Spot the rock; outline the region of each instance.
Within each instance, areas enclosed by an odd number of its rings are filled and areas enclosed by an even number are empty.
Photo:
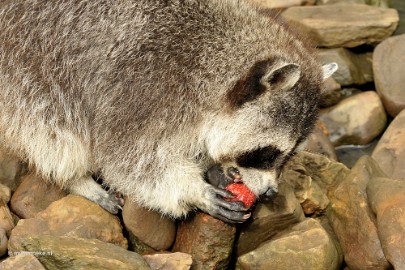
[[[386,8],[390,6],[390,0],[317,0],[317,5],[329,4],[344,3],[349,3],[366,4],[374,6]],[[402,0],[398,0],[400,1]]]
[[[30,218],[34,217],[37,213],[47,208],[51,203],[64,197],[66,193],[56,186],[46,182],[41,178],[34,174],[30,174],[23,177],[21,183],[16,190],[11,199],[11,210],[21,218]]]
[[[192,264],[192,259],[191,255],[184,253],[176,252],[174,253],[168,253],[148,255],[143,255],[143,257],[151,268],[151,269],[156,270],[189,270]]]
[[[296,197],[301,204],[306,214],[318,214],[324,212],[329,202],[327,195],[330,189],[336,185],[348,174],[349,170],[341,163],[331,160],[324,156],[302,151],[293,157],[284,167],[281,180],[293,186]]]
[[[374,214],[368,205],[368,201],[366,191],[366,187],[371,178],[384,176],[384,174],[375,162],[368,156],[361,157],[347,176],[330,194],[329,198],[331,202],[327,212],[328,218],[339,241],[343,251],[346,264],[352,269],[388,269],[390,265],[385,258],[377,232],[376,222]]]
[[[8,239],[6,231],[2,228],[0,228],[0,257],[2,257],[7,254],[8,246]],[[0,265],[0,269],[2,269],[1,267],[1,263]]]
[[[356,84],[359,85],[374,81],[373,80],[372,59],[372,53],[354,53],[346,49],[342,48],[337,48],[333,49],[320,49],[318,50],[320,61],[324,64],[332,62],[336,62],[339,66],[337,71],[331,77],[336,80],[340,85],[345,86]]]
[[[259,203],[254,210],[252,219],[243,224],[237,245],[237,252],[238,256],[244,254],[253,250],[266,241],[270,239],[278,233],[291,225],[302,221],[305,217],[301,207],[294,195],[292,188],[287,183],[280,183],[279,187],[279,191],[273,202],[266,204]]]
[[[236,230],[235,226],[214,218],[207,214],[198,211],[195,215],[181,222],[178,227],[176,239],[172,251],[175,252],[181,252],[191,254],[193,258],[193,264],[192,269],[225,269],[229,263],[235,236]]]
[[[66,236],[98,239],[105,242],[110,242],[123,248],[127,248],[128,244],[122,233],[122,228],[119,219],[106,211],[98,205],[82,197],[74,195],[70,195],[50,204],[47,209],[39,213],[33,218],[20,220],[17,225],[12,231],[10,241],[11,243],[13,238],[23,239],[36,236],[48,235],[59,236]],[[12,245],[16,246],[13,242]]]
[[[0,229],[2,229],[8,233],[15,227],[15,224],[13,218],[9,209],[7,205],[2,201],[0,201]]]
[[[4,203],[8,203],[11,197],[11,191],[9,187],[5,185],[1,184],[0,185],[0,201],[3,201]]]
[[[375,177],[371,179],[367,188],[367,194],[372,208],[377,217],[377,222],[378,234],[380,238],[382,246],[385,256],[389,262],[393,265],[395,269],[405,269],[405,237],[404,239],[405,231],[405,181],[379,177]]]
[[[29,270],[46,270],[45,268],[34,255],[30,254],[21,254],[8,258],[0,263],[0,269],[10,269]]]
[[[237,263],[241,269],[249,270],[251,269],[258,270],[277,269],[275,270],[288,269],[309,269],[314,270],[335,269],[339,269],[340,263],[340,258],[333,242],[328,234],[316,220],[312,219],[306,219],[306,220],[294,226],[290,229],[280,234],[276,239],[268,241],[256,249],[239,257]]]
[[[396,179],[405,179],[405,148],[403,147],[405,144],[405,133],[404,129],[405,123],[405,109],[394,119],[388,127],[379,141],[372,154],[372,156],[386,174],[388,177]]]
[[[399,12],[400,20],[399,24],[394,34],[395,35],[404,34],[405,32],[405,2],[402,0],[390,0],[390,7],[391,7],[395,9]]]
[[[333,145],[330,141],[328,137],[325,133],[326,128],[324,126],[320,121],[318,121],[314,129],[310,135],[308,137],[306,142],[305,151],[325,156],[333,160],[337,160],[337,155],[336,157],[335,149]]]
[[[321,97],[320,106],[323,107],[328,107],[332,106],[336,104],[340,101],[341,97],[341,88],[340,84],[335,81],[332,77],[329,77],[329,78],[325,80],[323,84],[323,88],[321,93]]]
[[[363,145],[370,143],[372,141],[384,131],[387,121],[387,117],[381,101],[378,95],[373,91],[367,91],[348,98],[342,101],[337,105],[321,112],[320,119],[330,133],[329,138],[333,145],[337,146],[346,144]]]
[[[405,69],[405,34],[397,36],[391,37],[385,40],[376,47],[373,56],[373,67],[376,89],[379,94],[380,95],[386,109],[391,116],[395,117],[399,112],[405,108],[405,97],[404,93],[405,77],[397,75],[403,73]]]
[[[0,183],[7,186],[8,187],[13,191],[16,189],[20,182],[18,179],[21,171],[21,167],[22,167],[18,159],[15,157],[6,152],[5,150],[0,147]]]
[[[366,5],[345,3],[347,4],[301,7],[291,7],[281,14],[284,18],[297,24],[297,27],[309,35],[319,47],[347,47],[352,48],[364,44],[374,44],[378,43],[392,35],[398,25],[399,19],[398,12],[394,9],[380,8]]]
[[[336,153],[340,162],[344,164],[349,168],[352,168],[354,165],[358,160],[360,158],[365,155],[371,156],[372,153],[374,149],[378,142],[378,137],[377,139],[372,142],[372,143],[365,145],[344,145],[336,147]]]
[[[308,5],[312,5],[317,1],[315,0],[249,0],[249,2],[251,2],[261,9],[263,9],[284,8],[293,6]]]
[[[174,241],[176,232],[176,226],[173,220],[167,217],[165,217],[156,212],[148,210],[126,200],[122,213],[126,230],[138,239],[152,248],[156,250],[166,250],[171,247]]]
[[[137,270],[150,269],[145,260],[139,254],[125,250],[121,247],[95,239],[91,239],[63,236],[56,236],[46,235],[26,237],[21,237],[18,235],[12,235],[10,239],[9,249],[12,255],[23,251],[34,253],[41,252],[37,259],[49,270],[91,269],[129,269]]]

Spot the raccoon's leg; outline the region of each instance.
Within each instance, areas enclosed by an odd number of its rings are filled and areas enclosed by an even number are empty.
[[[121,198],[116,193],[112,192],[108,192],[101,187],[97,182],[95,182],[91,176],[84,176],[79,179],[75,179],[72,183],[69,183],[68,191],[73,194],[75,194],[86,198],[87,199],[96,203],[112,214],[118,213],[118,210],[122,209],[123,202]]]
[[[236,223],[244,222],[249,216],[247,210],[242,202],[225,201],[224,198],[233,198],[233,196],[229,191],[215,187],[204,181],[203,177],[204,173],[198,165],[185,160],[172,165],[159,176],[159,181],[155,181],[152,185],[146,182],[137,184],[137,194],[133,196],[140,199],[141,203],[148,207],[159,210],[174,217],[180,217],[186,215],[190,210],[198,208],[211,215],[227,222]]]

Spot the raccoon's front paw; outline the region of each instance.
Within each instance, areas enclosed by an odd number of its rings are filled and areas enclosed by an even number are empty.
[[[224,169],[224,166],[217,164],[208,169],[205,175],[205,178],[207,182],[216,187],[222,188],[223,189],[230,184],[236,182],[240,182],[242,181],[240,171],[236,168],[231,166]]]
[[[199,208],[204,211],[213,216],[226,222],[233,223],[241,223],[246,221],[251,215],[246,208],[242,202],[236,201],[225,201],[226,198],[231,199],[235,196],[230,192],[226,190],[212,186],[209,186],[204,189],[203,195],[204,203]]]

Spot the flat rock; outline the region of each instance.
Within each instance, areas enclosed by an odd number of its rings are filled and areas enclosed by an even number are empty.
[[[125,227],[128,232],[147,245],[156,250],[165,250],[172,246],[176,233],[176,225],[172,219],[163,216],[157,212],[151,211],[137,205],[127,200],[123,208],[122,214]]]
[[[256,207],[253,213],[252,219],[243,224],[237,245],[237,253],[239,256],[253,250],[266,241],[270,239],[278,233],[291,225],[302,221],[305,217],[299,202],[297,200],[291,187],[285,183],[280,183],[278,194],[272,202],[267,204],[259,203]]]
[[[20,254],[15,256],[6,259],[0,263],[0,269],[6,269],[31,270],[46,270],[45,268],[34,255],[30,254]]]
[[[355,84],[360,85],[373,81],[372,58],[372,53],[354,53],[344,48],[335,48],[333,49],[319,49],[318,52],[320,60],[324,64],[335,62],[338,64],[339,68],[331,77],[342,86],[347,86]]]
[[[381,97],[385,107],[389,114],[394,117],[402,110],[405,108],[405,77],[398,74],[403,74],[405,67],[405,34],[397,36],[391,37],[385,40],[375,48],[373,56],[373,67],[376,89]]]
[[[172,253],[165,253],[149,255],[143,255],[143,257],[147,262],[151,269],[156,270],[189,270],[192,264],[192,259],[191,255],[185,253],[177,252]]]
[[[22,181],[14,193],[11,199],[11,210],[21,218],[30,218],[34,217],[37,213],[47,208],[51,203],[64,197],[67,194],[59,187],[46,182],[40,177],[34,174],[28,174],[30,175],[23,176],[21,180]]]
[[[181,222],[178,227],[176,239],[172,251],[175,252],[181,252],[191,254],[193,258],[193,262],[192,269],[226,269],[229,263],[235,237],[236,229],[234,225],[228,224],[209,215],[198,211],[195,215]]]
[[[376,161],[388,177],[396,179],[405,179],[405,147],[404,149],[405,141],[405,132],[404,128],[405,124],[405,110],[398,114],[395,118],[390,124],[379,141],[372,154],[372,156]]]
[[[366,5],[347,3],[332,6],[328,5],[305,7],[291,7],[281,14],[286,19],[295,23],[305,32],[310,36],[319,47],[347,47],[352,48],[364,44],[374,44],[378,43],[392,35],[398,25],[399,19],[398,13],[395,9],[381,8]]]
[[[12,231],[10,238],[10,242],[17,238],[22,239],[37,236],[47,235],[60,236],[72,236],[76,237],[97,239],[115,244],[124,248],[128,247],[127,240],[123,237],[122,228],[119,219],[115,216],[109,213],[96,204],[87,200],[82,197],[74,195],[68,195],[68,196],[54,202],[45,210],[39,213],[33,218],[20,220],[17,225]],[[10,243],[16,247],[16,244]]]
[[[384,255],[378,235],[375,216],[368,204],[366,189],[368,182],[374,177],[380,177],[385,175],[375,162],[369,156],[362,156],[358,161],[344,180],[339,183],[339,184],[329,196],[331,203],[327,213],[328,218],[341,245],[346,263],[350,269],[388,269],[390,266]]]
[[[366,4],[374,6],[386,8],[390,6],[390,0],[317,0],[317,5],[331,4],[344,3],[349,3]],[[398,0],[400,1],[402,0]]]
[[[48,270],[92,269],[115,269],[142,270],[150,269],[145,260],[137,253],[128,251],[114,244],[104,242],[97,239],[91,239],[63,236],[56,236],[46,235],[26,237],[22,237],[15,235],[13,240],[10,239],[9,249],[11,254],[17,254],[24,251],[34,253],[42,252],[37,258]]]
[[[384,131],[387,121],[387,117],[384,108],[380,99],[376,92],[372,91],[367,91],[355,95],[345,99],[338,104],[321,112],[320,119],[329,132],[329,139],[334,146],[345,145],[365,145],[371,142]]]
[[[339,269],[341,259],[332,240],[328,234],[319,223],[319,222],[313,219],[306,219],[285,232],[281,233],[276,239],[268,241],[256,249],[239,257],[237,261],[239,268],[247,270],[262,270],[273,269],[277,270],[286,269],[310,269],[312,270]]]
[[[317,1],[315,0],[249,0],[249,2],[253,3],[253,4],[262,9],[263,9],[284,8],[294,6],[308,5],[312,5]]]
[[[405,269],[405,216],[405,181],[379,177],[375,177],[370,180],[367,190],[369,201],[374,212],[377,216],[377,222],[378,234],[380,238],[382,246],[385,256],[395,269]]]

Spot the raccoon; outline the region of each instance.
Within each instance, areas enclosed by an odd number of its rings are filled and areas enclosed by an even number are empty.
[[[222,171],[236,167],[244,179],[245,184],[257,195],[269,195],[277,191],[277,179],[283,165],[305,140],[314,125],[322,79],[331,75],[337,66],[333,64],[320,67],[311,48],[278,19],[261,17],[256,10],[243,1],[227,0],[83,0],[79,1],[57,0],[13,0],[0,3],[0,143],[23,158],[45,178],[72,193],[77,194],[97,203],[111,213],[117,213],[121,205],[113,193],[105,191],[90,175],[100,173],[104,181],[112,190],[126,195],[129,200],[174,218],[183,217],[192,210],[199,209],[228,222],[244,222],[247,211],[241,202],[224,201],[232,196],[229,192],[204,181],[205,171],[219,163]]]

